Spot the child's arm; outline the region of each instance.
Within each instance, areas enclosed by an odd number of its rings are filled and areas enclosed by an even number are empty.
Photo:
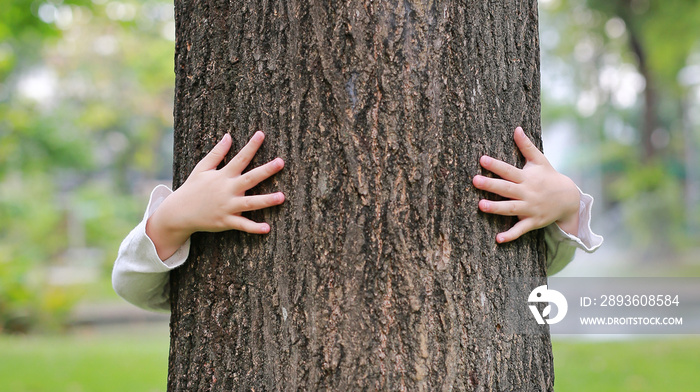
[[[545,238],[547,244],[548,274],[556,272],[570,262],[577,246],[591,253],[602,244],[602,238],[590,231],[590,209],[593,199],[589,195],[583,194],[571,179],[555,170],[545,157],[527,137],[521,127],[515,129],[514,140],[527,161],[522,170],[506,163],[484,155],[479,162],[483,167],[501,177],[497,179],[478,175],[473,178],[473,183],[476,188],[497,194],[510,200],[502,201],[480,200],[479,207],[483,212],[518,217],[519,221],[510,229],[497,235],[496,242],[501,243],[513,241],[529,231],[546,227]]]
[[[241,173],[250,162],[264,140],[263,132],[257,132],[246,146],[221,170],[216,169],[231,147],[231,137],[227,134],[195,168],[183,185],[173,193],[165,185],[154,189],[144,219],[123,241],[113,271],[113,285],[118,294],[133,304],[146,309],[169,310],[168,284],[169,280],[169,271],[185,263],[189,252],[189,237],[196,231],[218,232],[228,230],[239,230],[251,233],[266,234],[270,229],[268,223],[257,223],[241,216],[241,212],[261,209],[280,204],[284,201],[284,195],[280,192],[265,195],[245,196],[245,192],[282,169],[284,162],[279,158],[243,174]]]

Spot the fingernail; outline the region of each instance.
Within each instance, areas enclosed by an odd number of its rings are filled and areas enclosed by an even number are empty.
[[[270,229],[270,226],[268,224],[264,223],[261,227],[261,233],[269,233]]]
[[[483,184],[483,180],[482,176],[476,175],[478,176],[474,176],[473,180],[473,184],[478,187],[482,185]]]
[[[499,234],[496,239],[498,243],[503,243],[505,241],[505,237],[504,236]]]
[[[484,155],[483,157],[482,155],[481,161],[482,165],[487,165],[491,163],[492,159],[491,157]]]
[[[278,192],[276,195],[276,200],[278,203],[282,203],[285,199],[285,195],[281,192]]]
[[[479,206],[482,211],[488,211],[490,207],[491,203],[489,201],[485,200],[481,200],[479,203]]]
[[[285,163],[283,159],[279,158],[276,158],[275,161],[275,165],[280,168],[284,167]]]

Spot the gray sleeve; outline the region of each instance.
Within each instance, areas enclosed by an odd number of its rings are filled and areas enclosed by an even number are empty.
[[[587,252],[591,253],[598,249],[603,243],[603,237],[594,233],[591,228],[591,211],[594,200],[592,196],[581,192],[581,196],[579,214],[579,220],[578,237],[564,232],[555,222],[545,228],[547,275],[553,275],[560,271],[572,261],[576,248],[582,249]]]
[[[114,289],[123,299],[143,309],[159,311],[170,311],[169,292],[169,272],[185,262],[189,254],[190,242],[189,238],[171,257],[164,261],[159,258],[154,244],[145,232],[146,223],[148,219],[158,207],[172,192],[169,188],[163,185],[159,185],[152,191],[148,206],[143,219],[128,235],[121,244],[112,274],[112,281]]]

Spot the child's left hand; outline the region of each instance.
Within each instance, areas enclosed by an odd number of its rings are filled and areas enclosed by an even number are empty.
[[[479,207],[482,212],[508,216],[516,216],[520,219],[512,228],[497,235],[496,239],[498,243],[513,241],[529,231],[544,227],[556,222],[562,230],[573,235],[578,235],[578,214],[580,203],[580,192],[574,182],[566,176],[557,172],[546,158],[528,138],[520,127],[515,129],[514,140],[527,161],[523,169],[519,169],[502,161],[486,156],[481,157],[480,162],[483,167],[502,178],[498,179],[478,175],[473,178],[473,183],[476,188],[497,194],[511,200],[503,201],[480,200]]]

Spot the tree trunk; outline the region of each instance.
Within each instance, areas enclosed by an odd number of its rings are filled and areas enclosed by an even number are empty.
[[[653,159],[657,154],[656,147],[653,142],[653,134],[657,129],[659,125],[659,94],[656,84],[656,79],[650,66],[649,67],[648,53],[642,41],[642,38],[633,16],[632,4],[627,1],[623,1],[618,7],[618,16],[624,20],[628,32],[630,49],[634,54],[637,59],[637,68],[639,72],[644,78],[645,82],[644,93],[644,104],[642,121],[640,127],[640,139],[642,159],[643,163],[651,163]]]
[[[171,275],[172,311],[168,391],[318,391],[375,390],[398,391],[552,391],[553,367],[549,335],[507,335],[505,313],[508,277],[545,275],[542,233],[533,232],[513,244],[497,245],[494,236],[514,223],[514,219],[491,217],[477,211],[477,202],[486,195],[470,186],[481,155],[488,154],[522,166],[523,162],[512,140],[513,129],[520,124],[539,143],[539,54],[536,1],[346,1],[294,0],[253,2],[176,0],[175,186],[181,185],[195,165],[227,131],[233,135],[232,157],[256,130],[264,130],[267,139],[252,165],[258,165],[279,155],[287,161],[283,171],[257,188],[255,194],[283,190],[288,198],[283,206],[249,214],[252,219],[271,223],[271,233],[263,236],[235,232],[194,234],[188,262]]]

